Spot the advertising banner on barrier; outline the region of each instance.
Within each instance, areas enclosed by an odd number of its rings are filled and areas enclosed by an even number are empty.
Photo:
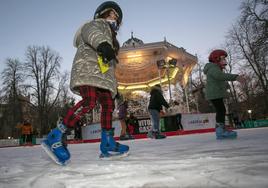
[[[184,131],[193,130],[208,129],[215,128],[215,113],[207,113],[205,114],[181,114],[180,119]],[[82,136],[83,140],[85,140],[100,139],[101,135],[101,128],[100,123],[96,123],[86,126],[82,127]],[[165,132],[178,130],[178,121],[177,115],[172,115],[174,116],[168,116],[162,117],[160,121],[161,127],[161,131]],[[151,127],[151,121],[149,117],[144,117],[146,118],[139,118],[138,121],[138,132],[133,133],[135,134],[146,134]],[[115,137],[119,137],[120,135],[121,128],[120,121],[116,120],[112,122],[115,129]]]
[[[178,115],[171,115],[169,116],[162,116],[159,121],[160,126],[160,130],[163,132],[174,131],[178,130]],[[151,129],[152,123],[149,117],[145,118],[139,118],[138,121],[139,132],[134,133],[136,134],[141,134],[146,133]]]
[[[85,140],[96,139],[100,139],[101,137],[101,127],[100,123],[94,123],[96,124],[92,124],[87,126],[83,126],[82,129],[82,139]],[[121,128],[120,123],[117,119],[116,121],[113,121],[113,128],[115,128],[114,135],[115,137],[120,136],[120,134]]]
[[[139,133],[146,133],[150,130],[152,125],[151,126],[151,121],[149,117],[147,118],[138,119],[139,129]]]
[[[20,139],[0,139],[0,147],[6,147],[15,146],[19,146],[20,145],[19,140]]]
[[[182,114],[181,123],[183,125],[183,129],[186,130],[195,130],[202,129],[215,128],[216,121],[215,118],[216,114],[214,113],[206,113],[204,114]]]

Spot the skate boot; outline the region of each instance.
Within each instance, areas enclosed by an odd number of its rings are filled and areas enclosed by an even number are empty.
[[[152,138],[153,140],[154,136],[152,131],[148,131],[147,136],[148,138]]]
[[[219,139],[232,139],[237,137],[237,132],[230,130],[228,130],[226,129],[224,124],[220,123],[216,123],[215,134],[216,132],[216,138]]]
[[[153,137],[156,139],[162,139],[166,138],[166,136],[162,134],[158,131],[154,132],[153,133]]]
[[[66,137],[66,133],[65,135],[66,130],[66,126],[62,124],[60,124],[50,132],[45,140],[43,140],[41,144],[43,148],[51,158],[53,160],[58,164],[63,165],[67,164],[67,163],[70,158],[70,154],[67,148]]]
[[[135,139],[135,137],[133,135],[129,134],[127,134],[129,141],[131,139]]]
[[[121,141],[125,140],[128,140],[135,139],[133,136],[127,133],[128,134],[122,135],[120,135],[119,140],[123,140]]]
[[[100,152],[101,150],[100,158],[111,157],[113,156],[127,154],[129,150],[129,146],[121,144],[115,141],[113,135],[114,137],[114,128],[113,128],[109,130],[103,129],[102,128],[101,137]]]
[[[119,140],[123,140],[121,141],[125,140],[128,140],[130,138],[126,135],[120,135]]]
[[[148,138],[157,139],[162,139],[166,138],[166,136],[162,134],[158,131],[149,131],[147,135]]]

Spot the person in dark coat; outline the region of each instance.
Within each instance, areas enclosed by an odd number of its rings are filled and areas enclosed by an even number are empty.
[[[83,124],[82,121],[78,121],[75,125],[74,129],[75,133],[75,135],[74,139],[77,140],[81,140],[82,138],[82,128]]]
[[[169,104],[167,102],[164,98],[162,92],[161,86],[158,84],[154,86],[153,86],[150,93],[150,100],[148,108],[149,113],[152,124],[151,129],[148,133],[148,137],[157,139],[161,139],[166,137],[166,136],[160,133],[160,127],[159,129],[160,121],[160,111],[163,109],[162,106],[169,108]]]

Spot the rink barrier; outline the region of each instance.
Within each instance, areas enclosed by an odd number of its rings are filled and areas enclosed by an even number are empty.
[[[28,143],[23,142],[22,138],[14,139],[0,139],[0,148],[9,147],[18,147],[22,146],[24,147],[29,146],[40,145],[40,144],[43,139],[44,138],[35,138],[34,136],[34,140],[33,138],[32,143],[28,142]]]
[[[241,124],[239,128],[252,128],[263,127],[267,127],[268,125],[268,119],[261,119],[259,120],[254,120],[256,121],[251,120],[247,120],[242,123]]]
[[[39,145],[41,141],[44,138],[36,138],[36,139],[33,144],[21,144],[21,140],[19,139],[0,139],[0,148],[9,147],[30,146]],[[162,132],[164,135],[169,136],[175,136],[191,134],[199,134],[213,132],[215,131],[215,128],[202,128],[204,129],[188,130],[182,130],[174,131]],[[94,137],[89,139],[79,140],[72,140],[74,139],[68,140],[69,145],[70,144],[89,143],[93,143],[100,142],[100,138],[96,135],[100,134],[100,130],[96,127],[100,126],[96,124],[97,125],[90,125],[89,127],[93,128],[92,129],[90,133],[90,136],[95,135],[95,139]],[[239,128],[245,129],[250,128],[268,127],[268,120],[264,119],[265,120],[259,120],[251,121],[249,120],[242,123],[244,124],[240,127],[236,127]],[[118,120],[115,124],[116,129],[115,136],[115,140],[119,140],[120,129],[119,128],[120,126]],[[145,133],[141,133],[143,134],[137,134],[132,136],[136,139],[143,139],[147,138],[147,134]],[[201,122],[191,120],[191,122],[196,123],[196,122],[200,123]]]
[[[20,146],[20,140],[18,139],[0,139],[0,147],[13,147]]]
[[[211,129],[192,130],[188,130],[184,131],[180,130],[179,131],[163,132],[162,134],[166,135],[167,136],[175,136],[193,134],[199,134],[213,132],[216,130],[213,128],[209,128]],[[25,144],[21,145],[19,139],[7,139],[3,140],[4,139],[0,140],[0,148],[7,147],[31,146],[34,146],[34,144]],[[100,139],[98,138],[94,138],[96,139],[77,140],[68,140],[68,144],[73,144],[90,143],[95,143],[100,142]],[[136,139],[145,139],[147,138],[147,134],[136,134],[138,135],[134,135],[132,136]],[[40,145],[40,143],[41,139],[37,139],[37,141],[35,145]],[[115,140],[119,140],[119,136],[115,136]]]
[[[204,113],[202,114],[172,114],[161,116],[160,121],[160,128],[162,133],[166,133],[173,132],[177,135],[197,132],[198,133],[215,128],[215,113]],[[133,136],[147,134],[150,129],[152,125],[149,117],[140,117],[136,119],[136,123],[133,127],[132,133],[129,133]],[[100,139],[101,131],[101,126],[99,122],[82,127],[82,136],[83,140],[91,140]],[[121,130],[120,120],[114,120],[112,124],[114,128],[114,137],[119,137]],[[180,124],[183,126],[181,128]],[[136,136],[139,137],[141,136]]]
[[[170,136],[188,135],[191,134],[200,134],[214,132],[215,130],[215,128],[210,128],[208,129],[193,130],[189,130],[183,131],[183,130],[168,132],[163,132],[161,133],[169,137]],[[100,139],[98,138],[96,139],[90,139],[78,141],[71,141],[68,143],[93,143],[100,142]],[[147,138],[147,134],[138,134],[136,135],[131,135],[135,138],[133,139],[145,139]],[[115,140],[119,140],[119,137],[115,137]]]

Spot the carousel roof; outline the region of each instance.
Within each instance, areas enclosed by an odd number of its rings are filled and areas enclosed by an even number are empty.
[[[120,49],[118,57],[119,63],[117,66],[115,73],[118,81],[119,86],[118,89],[122,91],[133,90],[146,90],[152,86],[161,83],[163,84],[169,81],[172,83],[180,82],[180,84],[184,87],[188,80],[189,75],[194,67],[197,63],[197,57],[190,54],[183,48],[179,48],[171,44],[166,41],[151,43],[144,44],[141,40],[133,37],[133,34],[130,39],[126,41]],[[162,62],[162,66],[160,68],[157,64]],[[175,64],[172,60],[176,60]]]

